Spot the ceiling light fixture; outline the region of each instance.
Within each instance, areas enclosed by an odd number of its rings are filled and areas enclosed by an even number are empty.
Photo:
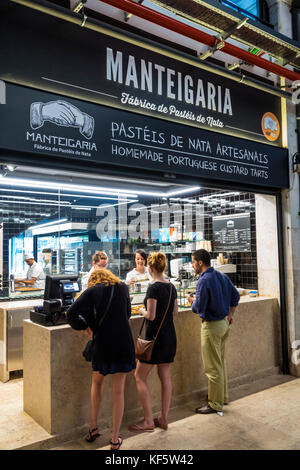
[[[6,166],[7,170],[11,172],[16,171],[14,170],[18,167],[15,165],[11,164],[7,164]]]
[[[6,176],[8,171],[11,172],[16,171],[14,170],[18,167],[16,165],[10,164],[1,164],[0,167],[0,177],[2,178]]]
[[[241,194],[238,192],[229,192],[225,193],[215,193],[210,195],[204,196],[198,199],[204,199],[215,198],[229,196],[235,196]]]
[[[60,192],[59,196],[61,197],[65,196],[66,197],[87,198],[89,199],[106,200],[127,201],[130,202],[131,200],[124,196],[121,197],[101,196],[86,195],[80,194],[68,194],[62,193]],[[57,193],[51,192],[42,191],[22,190],[18,190],[14,188],[13,189],[5,188],[1,188],[0,186],[0,192],[6,192],[23,193],[32,195],[35,194],[48,195],[57,196]]]
[[[172,191],[166,194],[167,197],[171,197],[180,194],[185,194],[183,193],[193,192],[197,190],[199,190],[202,188],[199,186],[192,186],[184,189],[178,190],[176,190]]]
[[[61,223],[65,222],[69,219],[65,218],[62,218],[64,219],[61,219],[50,221],[46,223],[40,224],[33,226],[30,227],[26,230],[31,231],[35,229],[49,226],[57,224],[57,225]]]
[[[0,184],[10,186],[37,188],[42,188],[63,191],[75,191],[82,192],[86,194],[101,195],[108,195],[121,197],[136,198],[141,195],[156,197],[171,197],[180,194],[197,191],[202,188],[199,186],[190,186],[183,189],[174,190],[167,193],[163,192],[148,191],[133,189],[133,191],[129,189],[122,189],[109,187],[93,186],[87,186],[76,184],[72,184],[48,181],[30,179],[12,178],[9,177],[4,180],[0,181]]]
[[[107,208],[112,207],[123,205],[125,204],[125,206],[128,202],[133,203],[138,202],[138,199],[134,200],[132,200],[124,202],[116,203],[117,204],[101,205],[97,207],[97,208],[95,207],[97,210],[98,208],[99,207],[99,209],[103,209]]]
[[[60,207],[64,207],[71,208],[71,204],[69,202],[67,203],[62,203],[58,204],[57,202],[45,202],[42,200],[38,201],[40,202],[29,201],[23,200],[25,201],[20,200],[16,201],[19,204],[31,205],[48,206],[53,206],[59,209]],[[8,205],[10,203],[15,202],[13,201],[8,201],[2,200],[0,202]]]
[[[166,198],[166,199],[175,195],[196,191],[202,188],[199,186],[191,186],[184,189],[180,189],[171,191],[166,193],[167,192],[163,192],[145,191],[135,190],[135,191],[137,195],[150,196],[155,197]]]
[[[97,186],[90,186],[78,185],[55,182],[38,180],[34,180],[15,178],[6,178],[5,182],[1,182],[0,184],[11,185],[22,187],[26,187],[26,186],[38,188],[42,187],[46,189],[53,189],[65,191],[80,191],[84,193],[108,195],[113,195],[115,196],[119,194],[124,197],[136,198],[138,194],[132,194],[131,191],[115,188],[109,188]]]

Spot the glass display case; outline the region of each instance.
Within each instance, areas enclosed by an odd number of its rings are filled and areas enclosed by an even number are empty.
[[[195,293],[196,288],[197,280],[193,278],[194,279],[188,280],[183,280],[183,282],[176,281],[172,281],[172,283],[175,287],[177,291],[177,295],[178,307],[181,310],[191,310],[191,305],[187,300],[187,296],[191,293]],[[144,307],[144,298],[145,298],[148,285],[143,286],[143,288],[136,290],[135,285],[129,287],[130,297],[131,302],[132,316],[139,315],[140,308]]]
[[[18,205],[12,206],[12,213],[7,214],[3,227],[2,286],[0,297],[6,299],[17,295],[11,287],[13,279],[25,278],[29,272],[23,256],[27,253],[31,253],[46,275],[77,273],[80,277],[88,274],[92,266],[92,257],[96,252],[105,251],[108,257],[108,268],[123,281],[127,275],[135,266],[135,250],[142,249],[147,253],[162,251],[167,257],[167,268],[165,274],[174,284],[178,290],[179,308],[189,307],[185,299],[189,289],[193,289],[194,274],[191,264],[191,255],[195,250],[203,248],[211,253],[214,268],[218,269],[222,259],[225,264],[220,269],[232,279],[235,285],[248,289],[257,289],[257,253],[256,246],[255,195],[248,193],[225,192],[221,190],[206,188],[183,188],[184,192],[188,190],[192,194],[169,199],[149,193],[128,196],[125,200],[116,187],[115,193],[108,195],[101,191],[95,195],[82,193],[79,189],[61,192],[55,190],[45,193],[42,187],[35,195],[33,204],[31,189],[23,187]],[[136,291],[131,291],[132,306],[142,305],[146,291],[146,286],[137,286]],[[222,222],[222,226],[216,226],[216,221]],[[240,225],[244,218],[248,224]],[[4,198],[9,196],[4,193],[0,197]],[[237,237],[238,245],[233,243]],[[246,250],[244,244],[245,239],[247,243]],[[223,252],[222,258],[219,252]]]

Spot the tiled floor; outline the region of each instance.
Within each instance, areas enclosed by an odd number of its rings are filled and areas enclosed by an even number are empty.
[[[168,431],[156,429],[154,433],[140,434],[135,435],[129,432],[125,426],[120,430],[124,440],[121,450],[153,449],[161,450],[208,449],[300,449],[300,380],[290,376],[273,375],[249,384],[238,387],[230,391],[231,402],[224,410],[224,416],[212,415],[195,415],[193,409],[198,403],[191,403],[170,411],[170,423]],[[19,378],[5,383],[0,382],[0,449],[33,448],[48,448],[66,450],[98,450],[107,449],[110,438],[109,432],[105,431],[101,437],[91,444],[86,443],[83,438],[59,444],[55,436],[50,435],[23,411],[23,380]]]

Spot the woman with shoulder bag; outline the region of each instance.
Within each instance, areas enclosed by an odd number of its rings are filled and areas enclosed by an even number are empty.
[[[143,408],[144,414],[144,419],[140,422],[132,425],[128,428],[134,432],[150,432],[154,431],[155,426],[166,430],[168,426],[167,418],[170,405],[172,392],[171,371],[171,364],[174,360],[176,352],[176,334],[173,320],[173,316],[178,314],[177,293],[175,287],[164,277],[164,273],[166,266],[166,257],[164,253],[159,252],[150,254],[148,258],[148,268],[153,281],[148,288],[145,299],[145,308],[140,310],[140,314],[144,316],[146,324],[146,340],[151,341],[156,336],[150,361],[139,360],[135,374],[136,383],[138,392]],[[147,382],[147,378],[154,365],[157,365],[157,371],[161,384],[162,395],[161,412],[157,418],[153,419],[150,392]]]
[[[93,341],[92,358],[91,413],[90,429],[86,438],[86,442],[92,442],[100,436],[97,424],[98,415],[101,402],[104,377],[108,374],[113,374],[112,385],[113,411],[113,429],[111,443],[111,450],[118,450],[123,441],[119,434],[124,411],[124,390],[127,373],[136,368],[134,345],[131,330],[128,321],[131,315],[131,307],[128,288],[119,278],[106,269],[94,270],[89,279],[88,288],[72,305],[69,309],[67,314],[69,323],[74,330],[86,330],[89,335],[94,337]]]

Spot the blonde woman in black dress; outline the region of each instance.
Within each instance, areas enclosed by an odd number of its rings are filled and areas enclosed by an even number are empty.
[[[127,374],[136,367],[134,344],[128,319],[131,315],[131,307],[128,288],[119,278],[106,269],[97,269],[90,275],[88,287],[72,305],[69,309],[67,314],[69,323],[75,330],[86,330],[89,335],[95,334],[92,362],[91,411],[90,429],[86,438],[86,442],[92,442],[100,436],[97,423],[98,416],[102,395],[103,382],[106,375],[112,374],[113,427],[111,443],[111,450],[118,450],[123,441],[119,433],[124,411],[124,391]],[[98,327],[109,301],[113,289],[114,288],[110,306],[100,327]],[[96,310],[96,319],[94,312]]]
[[[162,319],[166,311],[171,291],[170,304],[164,321],[158,335],[153,349],[152,356],[150,361],[138,361],[135,376],[139,397],[143,407],[144,417],[142,421],[130,426],[129,429],[134,432],[149,432],[154,431],[155,426],[159,427],[166,430],[168,427],[168,413],[172,396],[171,365],[174,360],[176,352],[176,334],[173,321],[173,316],[178,314],[177,293],[175,287],[165,278],[164,273],[166,266],[166,257],[164,253],[159,252],[150,254],[147,261],[149,272],[153,279],[153,281],[148,288],[145,299],[145,307],[138,312],[146,318],[146,339],[151,341],[156,334]],[[157,366],[157,371],[161,384],[161,411],[158,417],[154,419],[152,414],[151,399],[150,391],[147,383],[147,379],[149,374],[155,365]]]

